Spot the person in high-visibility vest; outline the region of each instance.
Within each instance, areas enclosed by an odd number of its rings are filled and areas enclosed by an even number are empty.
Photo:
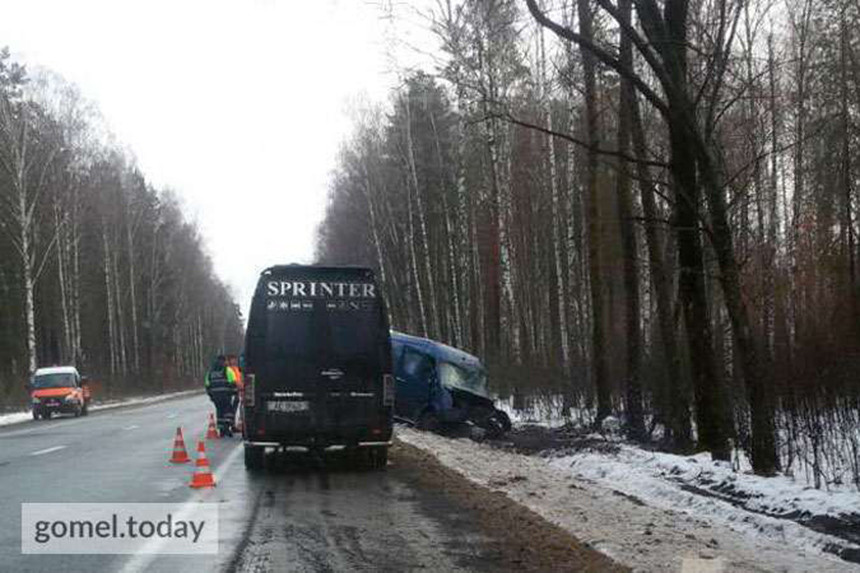
[[[244,386],[242,373],[240,368],[238,365],[238,358],[234,355],[230,355],[226,357],[226,367],[232,372],[237,389],[240,391],[242,390]]]
[[[205,378],[205,388],[216,409],[216,415],[219,429],[221,436],[232,436],[232,431],[235,414],[234,400],[237,393],[236,374],[233,370],[229,368],[225,355],[217,356]]]
[[[234,355],[227,356],[227,369],[232,372],[237,391],[232,402],[231,411],[236,414],[244,398],[244,382],[241,370],[238,364],[238,358]],[[237,432],[239,429],[238,419],[234,419],[234,428]]]

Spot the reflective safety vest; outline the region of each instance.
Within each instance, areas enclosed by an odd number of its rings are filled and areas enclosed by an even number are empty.
[[[242,390],[244,386],[244,383],[241,371],[238,366],[229,366],[225,369],[229,372],[227,373],[232,373],[234,383],[239,390]]]
[[[205,382],[205,386],[208,392],[218,392],[227,391],[232,392],[236,390],[236,384],[235,373],[232,372],[228,366],[221,370],[211,370],[206,375]]]

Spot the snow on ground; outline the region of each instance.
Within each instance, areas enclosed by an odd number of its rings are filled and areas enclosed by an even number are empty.
[[[734,500],[750,510],[776,516],[829,516],[837,518],[852,514],[860,516],[860,495],[847,486],[840,491],[816,490],[805,483],[786,476],[762,477],[747,473],[734,471],[730,463],[712,461],[709,454],[703,453],[693,456],[684,456],[648,451],[626,444],[617,444],[618,453],[579,452],[550,459],[549,463],[554,467],[600,483],[610,484],[626,493],[644,498],[672,499],[688,505],[697,503],[695,498],[702,498],[703,502],[710,503],[710,498],[685,492],[680,486],[690,486],[702,489],[710,494]]]
[[[842,540],[818,533],[796,523],[747,511],[723,500],[686,492],[675,478],[692,478],[698,468],[706,467],[715,475],[731,469],[714,464],[699,456],[689,458],[637,451],[622,445],[617,455],[587,452],[554,458],[522,455],[465,439],[454,439],[398,427],[398,439],[434,454],[440,461],[476,483],[504,493],[614,559],[639,571],[803,571],[818,572],[859,571],[859,567],[822,550],[828,544],[846,544]],[[856,508],[857,497],[819,498],[817,493],[795,489],[795,485],[777,481],[774,486],[745,484],[786,503],[791,502],[800,507],[837,510],[840,503]],[[744,482],[761,478],[737,476]]]
[[[0,426],[18,423],[23,422],[28,420],[32,420],[32,415],[30,411],[26,411],[24,412],[16,412],[5,414],[0,415]]]
[[[102,402],[95,402],[88,408],[92,411],[114,408],[124,406],[148,404],[162,401],[193,394],[201,392],[198,390],[188,390],[154,396],[140,397]],[[32,419],[32,414],[30,410],[20,412],[16,412],[0,414],[0,426],[2,426],[24,422]]]
[[[515,399],[511,397],[496,400],[496,407],[506,412],[514,424],[531,423],[538,423],[547,427],[559,427],[572,422],[571,417],[563,417],[563,397],[557,393],[536,399],[531,397],[526,399],[526,404],[515,407]],[[589,415],[583,410],[577,409],[572,412],[576,421],[576,415]]]
[[[810,485],[833,491],[859,491],[860,487],[858,480],[858,452],[860,448],[860,413],[850,404],[839,403],[835,406],[820,409],[812,420],[790,415],[784,410],[779,410],[776,417],[778,453],[782,467],[786,469],[786,473]],[[594,424],[595,411],[580,404],[569,407],[568,416],[564,416],[564,396],[555,392],[520,396],[518,401],[511,395],[496,396],[497,407],[506,412],[515,425],[537,425],[547,428],[559,428],[570,425],[579,428],[590,427]],[[736,446],[731,455],[736,471],[749,471],[751,466],[747,453]],[[662,425],[656,424],[651,433],[652,440],[660,440],[663,433]],[[691,420],[694,440],[696,435],[696,420]],[[646,425],[650,427],[651,421],[646,415]]]

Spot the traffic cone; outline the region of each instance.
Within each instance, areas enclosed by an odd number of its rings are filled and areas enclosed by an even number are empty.
[[[172,463],[187,463],[191,461],[186,450],[182,433],[181,427],[178,427],[176,433],[174,443],[172,456],[169,461]]]
[[[193,488],[208,488],[216,486],[205,451],[205,445],[203,439],[198,442],[198,456],[195,465],[195,469],[190,486]]]
[[[208,439],[218,439],[219,437],[218,431],[215,422],[213,414],[210,413],[209,421],[208,426],[207,432],[205,438]]]

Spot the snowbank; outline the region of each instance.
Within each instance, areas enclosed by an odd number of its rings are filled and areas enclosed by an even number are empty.
[[[711,504],[710,496],[717,497],[754,512],[785,518],[801,518],[805,516],[826,516],[837,518],[853,515],[860,517],[860,494],[847,485],[840,490],[817,490],[798,480],[787,476],[762,477],[749,473],[734,471],[730,463],[713,461],[707,452],[690,457],[646,451],[627,444],[617,444],[617,453],[581,452],[549,459],[550,465],[580,477],[611,485],[629,494],[657,500],[671,500],[688,505]],[[696,488],[706,495],[699,495],[686,490]]]
[[[125,406],[150,404],[179,397],[188,396],[195,394],[200,393],[200,390],[188,390],[153,396],[132,398],[121,400],[115,400],[102,403],[94,403],[88,408],[92,411],[96,411]],[[32,413],[28,410],[21,412],[14,412],[6,414],[0,414],[0,426],[2,426],[24,422],[32,419]]]
[[[758,483],[755,476],[731,475],[731,467],[714,464],[702,456],[688,458],[645,452],[623,445],[617,454],[585,452],[554,458],[521,455],[464,439],[452,439],[398,427],[398,439],[434,454],[440,461],[475,482],[503,493],[567,530],[577,538],[638,571],[857,571],[860,567],[842,560],[826,550],[840,547],[854,549],[846,540],[817,532],[789,520],[763,515],[738,507],[730,502],[685,490],[686,482],[705,483],[703,478],[730,479],[762,495],[755,503],[761,507],[838,512],[857,507],[857,495],[848,494],[825,498],[818,493],[784,481]]]
[[[32,415],[30,411],[23,412],[16,412],[5,414],[0,415],[0,426],[24,422],[28,420],[33,420]]]

